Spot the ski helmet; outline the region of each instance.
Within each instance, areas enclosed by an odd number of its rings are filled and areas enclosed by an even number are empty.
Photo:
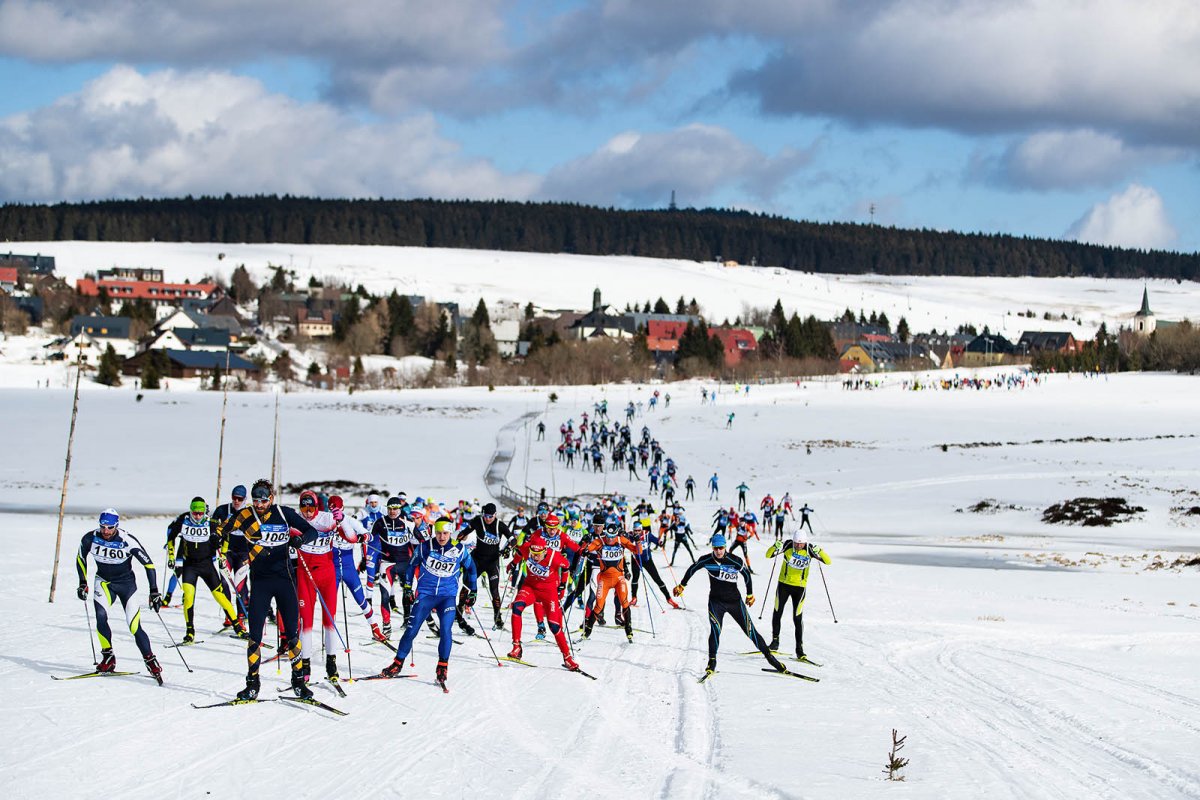
[[[107,508],[100,513],[98,521],[100,526],[114,528],[119,525],[120,519],[118,512],[112,508]]]

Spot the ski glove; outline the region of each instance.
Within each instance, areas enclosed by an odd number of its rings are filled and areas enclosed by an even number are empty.
[[[403,592],[402,597],[403,601],[408,604],[412,604],[415,600],[413,591],[411,586],[405,585],[403,588]]]
[[[86,583],[80,583],[77,588],[77,597],[82,601],[86,601],[88,592],[88,588]]]
[[[150,593],[149,602],[151,609],[157,613],[163,607],[163,601],[162,596],[158,591]]]
[[[755,597],[751,594],[746,596],[746,602],[748,606],[753,606],[755,602]]]
[[[467,592],[466,601],[466,605],[469,609],[473,607],[477,599],[477,593],[474,589]]]
[[[685,587],[681,583],[673,588],[673,595],[677,597],[682,596]]]

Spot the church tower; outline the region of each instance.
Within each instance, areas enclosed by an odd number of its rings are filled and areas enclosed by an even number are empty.
[[[1136,312],[1133,318],[1133,329],[1136,334],[1143,336],[1148,336],[1153,333],[1156,327],[1156,320],[1154,315],[1150,308],[1148,298],[1148,288],[1144,288],[1143,298],[1140,310]]]

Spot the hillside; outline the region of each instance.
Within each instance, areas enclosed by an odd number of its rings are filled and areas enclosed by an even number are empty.
[[[0,238],[9,241],[50,240],[339,244],[456,248],[592,255],[622,255],[702,261],[727,260],[834,274],[997,276],[1081,276],[1196,280],[1200,273],[1200,255],[1123,249],[1070,242],[984,234],[911,230],[842,223],[814,223],[740,211],[717,210],[627,211],[570,204],[423,200],[333,200],[284,196],[232,197],[219,198],[143,199],[70,204],[0,206]]]

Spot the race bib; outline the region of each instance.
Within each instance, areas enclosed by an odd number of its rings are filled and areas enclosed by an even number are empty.
[[[793,551],[792,555],[789,558],[789,564],[792,568],[799,569],[803,569],[808,567],[811,560],[809,556]]]
[[[318,537],[313,541],[302,546],[301,550],[313,554],[318,555],[326,553],[330,551],[333,541],[334,531],[320,533]]]
[[[130,559],[130,553],[127,543],[117,540],[106,542],[97,539],[93,541],[92,556],[97,563],[115,565],[124,563]]]
[[[386,532],[384,538],[387,544],[391,546],[401,546],[409,544],[413,539],[412,535],[406,527],[402,527],[397,529],[391,529],[385,528]]]
[[[527,561],[527,571],[530,576],[541,578],[547,578],[550,574],[550,569],[546,566],[538,562],[532,561]]]
[[[432,555],[426,561],[424,567],[427,572],[438,577],[449,577],[455,574],[457,570],[457,558],[450,560],[444,560]]]
[[[290,527],[286,524],[280,524],[276,523],[268,524],[265,523],[260,525],[259,532],[261,536],[257,543],[259,546],[271,548],[288,544],[290,540]]]
[[[608,546],[606,545],[601,547],[600,556],[601,560],[608,561],[612,561],[621,560],[624,548],[620,546]]]
[[[720,567],[714,577],[719,580],[727,582],[736,583],[738,579],[738,570],[731,567]]]
[[[485,529],[480,539],[482,543],[490,545],[498,545],[500,542],[500,538],[497,534],[490,532]]]
[[[190,520],[183,523],[180,533],[181,538],[187,541],[198,544],[207,542],[210,535],[210,529],[206,520],[203,524],[193,524]]]

